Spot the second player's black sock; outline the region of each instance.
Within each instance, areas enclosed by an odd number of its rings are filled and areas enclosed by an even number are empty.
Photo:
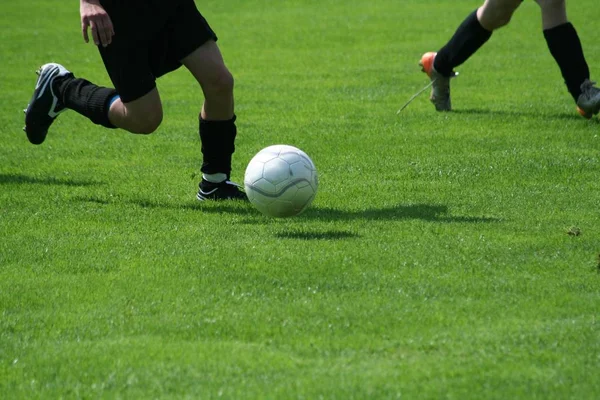
[[[96,124],[109,128],[115,128],[108,118],[108,113],[111,101],[117,94],[115,89],[98,86],[84,79],[79,78],[75,78],[71,76],[55,82],[54,89],[66,107],[73,110],[86,117]]]
[[[589,69],[584,56],[580,40],[574,26],[570,23],[566,23],[543,31],[550,52],[559,66],[561,73],[569,92],[576,101],[581,93],[580,85],[587,79],[589,79]]]
[[[492,33],[482,27],[477,18],[477,9],[463,21],[447,44],[438,51],[434,61],[434,67],[436,71],[445,76],[451,76],[454,68],[463,63],[472,55],[491,37]]]
[[[224,173],[229,178],[231,171],[232,156],[235,150],[234,144],[237,133],[237,129],[235,123],[236,117],[235,114],[231,120],[216,121],[200,119],[199,127],[199,131],[201,142],[201,149],[203,156],[203,161],[201,171],[206,174],[211,174]]]

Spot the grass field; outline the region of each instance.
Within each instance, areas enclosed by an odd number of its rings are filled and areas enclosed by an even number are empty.
[[[198,86],[184,69],[158,80],[166,117],[157,133],[145,137],[101,128],[72,112],[60,116],[43,146],[32,146],[22,132],[22,111],[32,93],[37,66],[52,60],[99,84],[110,85],[96,49],[81,40],[77,2],[34,0],[27,2],[1,2],[0,12],[0,399],[108,398],[351,399],[600,399],[600,123],[579,118],[541,34],[538,5],[525,1],[510,26],[497,32],[477,55],[458,69],[462,75],[453,81],[453,113],[436,113],[424,93],[398,116],[395,111],[428,81],[416,66],[422,52],[439,49],[479,1],[355,0],[202,1],[198,5],[219,36],[219,45],[236,80],[238,132],[232,179],[241,183],[246,163],[261,148],[282,142],[306,150],[319,169],[320,190],[311,208],[295,219],[267,219],[249,205],[234,202],[205,204],[195,201],[200,161],[197,115],[202,99]],[[597,0],[570,2],[569,16],[579,31],[593,77],[600,79]]]

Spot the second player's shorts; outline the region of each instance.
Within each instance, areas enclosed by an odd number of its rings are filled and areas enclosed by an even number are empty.
[[[112,21],[115,33],[111,44],[106,47],[98,46],[107,71],[121,99],[125,103],[138,99],[156,87],[155,79],[180,67],[183,59],[209,40],[217,40],[216,35],[197,8],[193,0],[100,0]]]

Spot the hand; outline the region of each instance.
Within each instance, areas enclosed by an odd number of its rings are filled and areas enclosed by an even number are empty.
[[[89,43],[88,30],[90,26],[93,40],[96,45],[108,46],[112,42],[112,38],[114,35],[114,28],[111,20],[108,14],[100,4],[99,0],[80,0],[80,10],[82,34],[85,42]]]

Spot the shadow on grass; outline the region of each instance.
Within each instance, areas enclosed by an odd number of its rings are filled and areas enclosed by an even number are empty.
[[[88,186],[101,185],[101,182],[85,180],[64,179],[53,177],[39,177],[41,178],[20,174],[0,174],[0,185],[11,184],[30,184],[47,185],[70,186]]]
[[[440,222],[466,222],[471,223],[494,222],[500,221],[496,218],[465,216],[454,216],[448,215],[448,207],[442,205],[420,204],[412,204],[410,205],[398,205],[390,207],[380,208],[372,208],[364,210],[352,211],[340,210],[332,208],[315,208],[307,210],[306,217],[321,220],[346,220],[363,219],[375,221],[420,219],[420,220]]]
[[[295,219],[300,221],[304,220],[335,221],[365,220],[378,221],[419,219],[424,221],[455,223],[488,223],[499,222],[499,219],[490,217],[460,216],[448,215],[448,207],[441,205],[418,204],[398,205],[392,207],[378,208],[371,208],[364,210],[349,211],[326,207],[317,207],[313,206]],[[264,217],[250,204],[237,201],[233,203],[222,202],[216,203],[180,204],[166,203],[162,204],[146,200],[129,200],[124,203],[152,209],[158,208],[188,210],[196,210],[203,213],[222,214],[234,214],[256,218],[244,221],[243,223],[252,224],[264,222]],[[78,198],[79,201],[90,202],[101,204],[109,204],[117,202],[93,198]]]
[[[540,114],[534,110],[528,111],[520,111],[496,110],[481,108],[482,109],[474,108],[469,108],[465,109],[453,109],[451,113],[460,114],[485,115],[507,117],[518,117],[537,118],[545,120],[585,120],[575,112],[571,113],[560,113],[545,115],[547,114]],[[595,118],[589,121],[592,122],[599,123],[600,121]]]
[[[448,215],[448,207],[441,205],[416,204],[412,205],[400,205],[382,208],[371,208],[364,210],[349,211],[326,207],[312,207],[299,216],[290,220],[300,224],[282,225],[283,230],[273,234],[276,238],[292,240],[321,241],[345,240],[360,238],[360,234],[347,230],[317,230],[301,223],[309,221],[336,222],[343,221],[389,221],[421,219],[420,220],[442,223],[489,223],[500,222],[500,219],[487,217],[461,216]],[[87,203],[92,203],[103,206],[110,205],[132,205],[145,209],[188,210],[212,214],[231,214],[244,217],[237,223],[249,225],[262,225],[270,223],[276,223],[283,220],[266,217],[259,213],[251,204],[242,202],[196,203],[162,203],[144,199],[119,201],[115,199],[102,199],[90,196],[76,197],[72,201]]]
[[[319,207],[313,206],[295,219],[300,220],[342,221],[347,220],[368,220],[375,221],[420,219],[424,221],[458,223],[487,223],[500,222],[500,219],[491,217],[461,216],[448,215],[449,211],[447,206],[427,204],[411,204],[409,205],[399,205],[381,208],[370,208],[363,210],[343,210],[327,207]],[[129,204],[149,209],[196,210],[204,213],[219,214],[224,213],[252,217],[257,217],[257,222],[264,217],[251,204],[238,201],[230,202],[210,202],[193,204],[187,203],[161,203],[145,199],[131,200],[102,199],[92,196],[74,197],[72,201],[92,203],[103,205],[116,204]]]
[[[342,240],[347,239],[358,238],[361,236],[352,232],[344,231],[338,231],[331,230],[323,232],[316,232],[318,231],[310,232],[284,231],[275,234],[275,237],[282,239],[312,240]]]

